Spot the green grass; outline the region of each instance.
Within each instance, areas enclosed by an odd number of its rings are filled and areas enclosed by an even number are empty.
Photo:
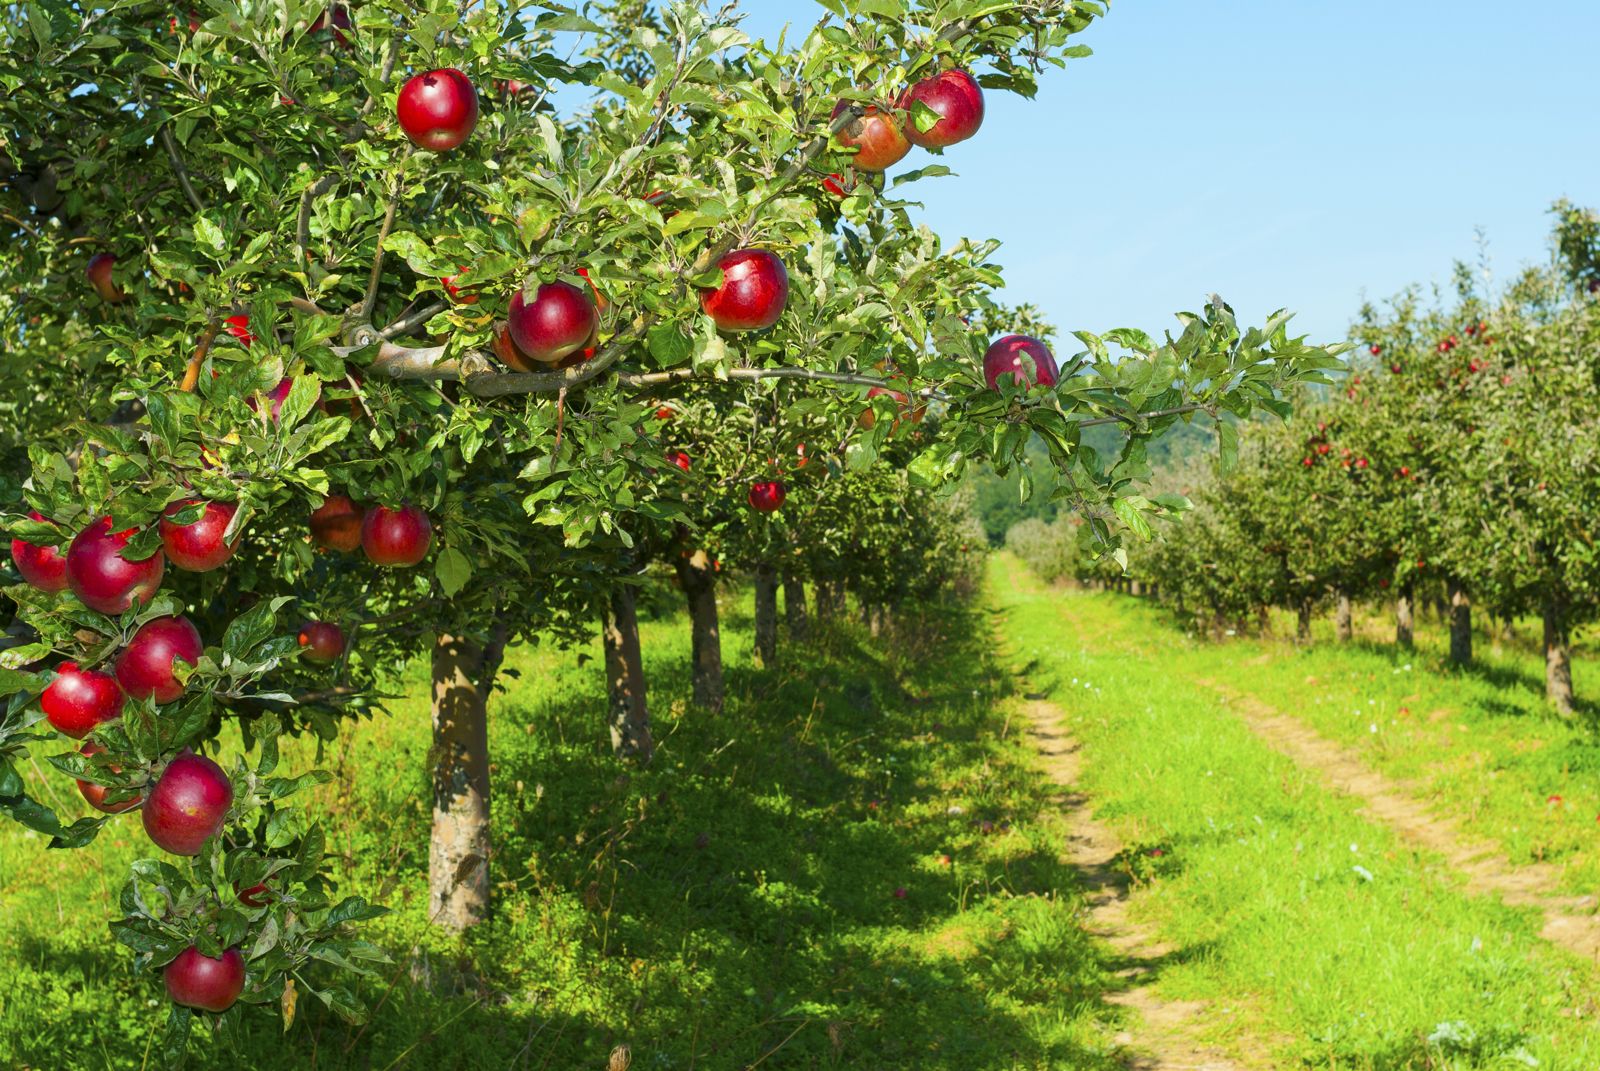
[[[391,716],[355,728],[323,760],[336,779],[316,794],[345,887],[396,909],[366,931],[396,958],[392,979],[363,988],[376,1013],[369,1028],[354,1031],[303,999],[299,1021],[285,1038],[270,1015],[251,1016],[238,1058],[196,1044],[194,1066],[302,1069],[604,1069],[613,1045],[631,1045],[634,1069],[922,1068],[937,1071],[1111,1069],[1114,1016],[1100,1000],[1110,978],[1103,956],[1081,931],[1046,793],[1020,745],[1002,739],[1004,676],[991,661],[981,613],[933,610],[913,634],[877,648],[843,624],[769,673],[751,667],[748,611],[730,607],[725,625],[731,701],[720,719],[689,710],[687,623],[675,616],[645,623],[643,635],[661,752],[649,771],[626,771],[607,754],[599,660],[535,647],[512,652],[509,691],[492,705],[496,917],[460,942],[439,937],[425,926],[429,727],[421,666]],[[13,825],[0,833],[0,1068],[139,1069],[166,1013],[156,977],[132,973],[129,956],[105,932],[128,861],[150,849],[131,815],[82,852],[53,852]],[[74,810],[71,782],[38,770],[66,811]],[[314,761],[308,748],[285,757],[287,766]]]
[[[1159,608],[1119,596],[1050,591],[1003,556],[990,569],[993,592],[1031,688],[1052,692],[1084,747],[1086,790],[1131,846],[1128,865],[1142,880],[1132,908],[1180,948],[1164,965],[1158,985],[1162,994],[1244,1011],[1238,1018],[1215,1017],[1213,1031],[1272,1039],[1277,1065],[1364,1071],[1500,1068],[1591,1069],[1600,1065],[1600,982],[1593,967],[1540,941],[1534,914],[1463,893],[1455,875],[1357,814],[1357,806],[1258,741],[1196,678],[1216,679],[1263,698],[1352,744],[1386,770],[1421,773],[1433,761],[1453,762],[1473,748],[1499,752],[1502,784],[1476,803],[1479,828],[1509,834],[1519,823],[1549,822],[1542,796],[1559,763],[1512,760],[1557,747],[1593,760],[1592,746],[1580,732],[1535,715],[1512,679],[1435,675],[1424,658],[1406,664],[1377,649],[1292,651],[1269,642],[1197,643],[1177,631]],[[1476,781],[1457,772],[1431,780],[1442,806],[1467,814]],[[1592,866],[1575,837],[1567,850],[1574,873]],[[1593,798],[1575,773],[1562,786],[1581,802]],[[1447,706],[1451,718],[1432,722],[1426,712]],[[1397,712],[1411,696],[1412,718]]]

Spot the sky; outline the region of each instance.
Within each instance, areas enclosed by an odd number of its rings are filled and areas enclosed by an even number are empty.
[[[1003,300],[1037,304],[1062,332],[1130,326],[1154,332],[1176,327],[1171,315],[1219,294],[1249,323],[1285,307],[1297,312],[1294,327],[1317,342],[1342,340],[1363,300],[1384,298],[1411,283],[1448,285],[1455,260],[1479,261],[1481,228],[1494,278],[1506,281],[1523,265],[1546,259],[1549,203],[1560,197],[1600,207],[1600,163],[1593,48],[1600,35],[1600,2],[1585,0],[1508,4],[1501,0],[1395,0],[1367,6],[1316,0],[1114,0],[1109,16],[1075,38],[1096,54],[1046,72],[1036,100],[989,92],[983,130],[945,155],[956,176],[917,183],[926,222],[944,237],[999,238],[1008,284]],[[809,29],[820,10],[813,0],[743,0],[752,36],[770,36],[786,22]],[[919,149],[900,168],[918,167]]]

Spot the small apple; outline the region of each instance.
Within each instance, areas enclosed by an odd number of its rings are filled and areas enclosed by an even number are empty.
[[[858,170],[870,172],[882,172],[902,160],[910,151],[912,147],[904,132],[903,125],[895,119],[893,114],[874,105],[865,105],[863,112],[842,129],[835,137],[844,148],[857,150],[851,158],[852,165]],[[837,120],[843,112],[851,106],[848,101],[840,101],[833,110],[832,119]]]
[[[964,70],[950,69],[914,84],[905,94],[900,106],[907,112],[905,134],[911,143],[927,149],[942,149],[970,138],[978,132],[984,117],[984,101],[982,91],[975,79]],[[919,129],[916,104],[924,105],[938,115],[937,121],[926,130]]]
[[[39,590],[53,592],[65,590],[68,586],[67,557],[57,546],[50,545],[44,546],[29,543],[21,539],[13,539],[10,545],[10,552],[17,571],[25,582]],[[48,522],[47,518],[36,511],[29,511],[29,517],[35,521]]]
[[[274,424],[279,421],[283,405],[294,385],[294,378],[285,376],[269,391],[261,392],[244,400],[246,405],[252,412],[259,411],[258,398],[265,399],[268,405],[268,415]]]
[[[193,667],[198,664],[205,644],[195,626],[186,617],[170,616],[155,618],[141,625],[115,662],[116,679],[128,695],[137,699],[152,697],[159,703],[171,703],[182,696],[185,686],[174,670],[179,659]]]
[[[137,604],[147,604],[161,585],[165,564],[163,555],[159,549],[150,557],[140,560],[127,559],[121,552],[137,531],[133,528],[113,533],[112,518],[103,517],[92,522],[73,539],[67,554],[67,577],[73,593],[89,608],[108,615],[121,614]]]
[[[423,510],[406,503],[398,509],[392,510],[380,505],[369,508],[363,520],[361,531],[361,544],[369,559],[377,565],[407,567],[415,566],[424,559],[431,545],[432,525],[428,516]]]
[[[688,454],[682,451],[669,452],[666,456],[668,461],[685,472],[691,471],[691,460]]]
[[[313,542],[320,547],[340,552],[352,552],[361,545],[361,526],[365,512],[352,500],[344,494],[331,494],[310,515],[309,524]]]
[[[346,649],[346,638],[342,629],[336,624],[314,620],[304,625],[297,636],[303,659],[321,665],[328,665],[337,661]]]
[[[747,493],[747,501],[752,508],[761,513],[773,513],[782,507],[786,499],[786,487],[782,480],[766,480],[753,482]]]
[[[177,568],[193,572],[206,572],[218,568],[231,558],[239,543],[237,535],[232,545],[225,541],[225,532],[238,511],[235,503],[207,502],[200,517],[190,524],[182,525],[171,519],[187,508],[199,503],[199,499],[187,499],[169,504],[159,525],[165,555]]]
[[[456,285],[456,280],[469,273],[469,267],[464,265],[459,267],[457,275],[441,277],[440,281],[453,301],[462,305],[473,305],[479,301],[479,296],[469,291],[465,292],[467,288]]]
[[[492,329],[491,347],[496,356],[509,367],[516,371],[526,373],[548,371],[526,354],[520,351],[510,337],[508,325],[503,322],[497,322]]]
[[[983,357],[983,371],[986,382],[991,389],[998,389],[1001,377],[1010,377],[1025,387],[1036,383],[1043,386],[1053,386],[1058,382],[1059,372],[1053,355],[1043,342],[1027,336],[1009,335],[994,342]],[[1028,365],[1030,359],[1033,366],[1033,374],[1029,374]]]
[[[216,1013],[225,1012],[235,1004],[245,987],[246,973],[244,960],[238,948],[227,949],[219,959],[206,956],[196,947],[192,946],[182,952],[164,968],[163,976],[168,995],[174,1003],[194,1009]]]
[[[417,75],[406,82],[398,95],[397,118],[407,137],[418,147],[435,152],[444,152],[460,146],[472,133],[477,123],[479,108],[475,88],[464,73],[455,68],[444,68]]]
[[[508,334],[517,351],[535,361],[549,364],[558,362],[589,345],[598,327],[597,311],[591,297],[573,284],[558,280],[538,285],[531,301],[525,301],[523,291],[518,291],[512,298],[508,312]]]
[[[152,842],[172,855],[197,856],[205,842],[222,830],[235,794],[225,771],[209,758],[184,751],[170,761],[147,794],[142,814],[143,825]]]
[[[838,173],[833,173],[824,178],[821,184],[825,190],[840,199],[844,199],[848,194],[854,190],[856,184],[853,179],[849,179]]]
[[[665,421],[673,419],[677,412],[670,406],[662,405],[657,408],[655,415],[656,419],[661,421]]]
[[[41,708],[52,726],[67,736],[81,740],[98,725],[121,717],[125,697],[112,675],[93,670],[80,670],[76,662],[66,661],[57,666],[55,679],[44,690],[40,697]]]
[[[237,314],[225,318],[222,325],[222,330],[227,334],[237,340],[248,349],[257,337],[250,331],[250,318],[248,314]]]
[[[328,30],[331,16],[332,38],[340,47],[348,49],[353,46],[344,31],[352,29],[351,17],[342,5],[334,5],[329,11],[319,14],[308,28],[308,35],[317,34]]]
[[[239,891],[236,886],[237,901],[247,907],[255,909],[267,906],[271,901],[271,891],[265,883],[261,883]]]
[[[143,801],[139,795],[117,803],[106,804],[105,799],[114,790],[106,786],[81,779],[75,779],[81,795],[94,808],[106,814],[116,814],[125,812],[139,806]],[[80,750],[80,755],[91,756],[104,752],[105,747],[90,740]],[[113,765],[108,768],[113,774],[120,774],[122,770],[120,766]]]
[[[782,260],[768,251],[756,249],[740,249],[724,255],[719,262],[723,282],[717,288],[701,290],[701,306],[720,330],[732,332],[760,330],[770,327],[781,317],[788,298],[789,280]]]
[[[90,258],[85,269],[85,275],[103,301],[109,304],[118,303],[126,299],[127,295],[115,282],[111,276],[117,258],[111,253],[99,253]]]

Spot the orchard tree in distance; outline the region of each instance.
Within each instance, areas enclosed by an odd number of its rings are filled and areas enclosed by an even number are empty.
[[[155,3],[22,5],[0,29],[0,132],[7,351],[54,367],[4,377],[30,443],[5,475],[6,529],[47,582],[8,589],[30,634],[0,668],[0,809],[64,847],[84,848],[113,813],[64,821],[19,771],[36,749],[109,812],[140,805],[158,855],[135,864],[114,930],[142,967],[164,970],[172,1003],[163,1054],[175,1063],[197,1018],[226,1030],[249,1005],[276,1004],[288,1022],[305,995],[354,1020],[363,1013],[339,975],[383,961],[350,927],[380,910],[335,888],[318,823],[287,802],[323,773],[279,773],[277,739],[288,733],[333,739],[410,657],[431,651],[434,707],[429,920],[456,931],[485,918],[491,893],[486,702],[506,643],[542,635],[576,639],[591,629],[597,593],[626,580],[635,531],[686,522],[683,504],[653,493],[670,445],[650,418],[667,398],[747,403],[775,438],[804,423],[810,445],[863,475],[884,461],[894,413],[857,435],[865,391],[876,386],[939,409],[913,446],[889,452],[917,488],[948,486],[975,460],[1024,465],[1027,440],[1043,437],[1054,480],[1107,554],[1173,508],[1138,494],[1129,463],[1081,447],[1085,426],[1117,426],[1127,452],[1196,411],[1248,413],[1337,364],[1337,351],[1289,337],[1286,314],[1245,332],[1217,299],[1160,342],[1137,330],[1077,334],[1082,352],[1059,355],[1053,384],[1033,351],[990,386],[982,364],[993,338],[970,327],[1003,279],[991,245],[945,244],[910,223],[901,190],[943,174],[980,138],[985,93],[1034,93],[1037,72],[1086,52],[1069,41],[1103,12],[1089,0],[823,0],[819,25],[780,47],[748,39],[721,5],[678,0],[648,18],[583,15],[551,2],[519,7],[383,0],[336,9],[303,0],[243,7],[201,0],[187,21]],[[62,747],[38,703],[69,661],[77,673],[113,671],[127,697],[121,714]],[[889,119],[914,146],[894,177],[854,161],[872,121]],[[807,487],[771,472],[744,489],[748,506],[773,518],[802,506]],[[556,88],[591,95],[588,106],[562,116],[549,103]],[[339,627],[344,648],[307,634],[308,620]],[[66,555],[66,590],[49,570],[50,551]]]

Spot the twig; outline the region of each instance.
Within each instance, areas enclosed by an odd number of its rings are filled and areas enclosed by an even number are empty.
[[[394,188],[387,204],[384,218],[379,233],[371,272],[364,299],[357,314],[357,319],[363,322],[369,321],[375,304],[385,256],[384,244],[391,231],[399,202],[404,186],[403,170],[405,162],[409,157],[409,152],[400,162],[400,171],[395,175]]]
[[[449,306],[443,301],[406,314],[378,332],[378,339],[387,340],[406,333],[428,321],[434,316],[447,310]]]
[[[302,252],[302,259],[310,261],[310,221],[313,209],[313,203],[316,198],[329,191],[337,181],[337,174],[329,173],[317,179],[303,192],[297,223],[297,244]]]
[[[203,333],[193,355],[187,365],[184,376],[179,388],[182,392],[191,393],[196,389],[203,363],[221,326],[221,322],[213,317]]]
[[[160,129],[160,136],[183,192],[196,211],[203,214],[206,208],[193,187],[175,141],[168,126],[164,125]]]

